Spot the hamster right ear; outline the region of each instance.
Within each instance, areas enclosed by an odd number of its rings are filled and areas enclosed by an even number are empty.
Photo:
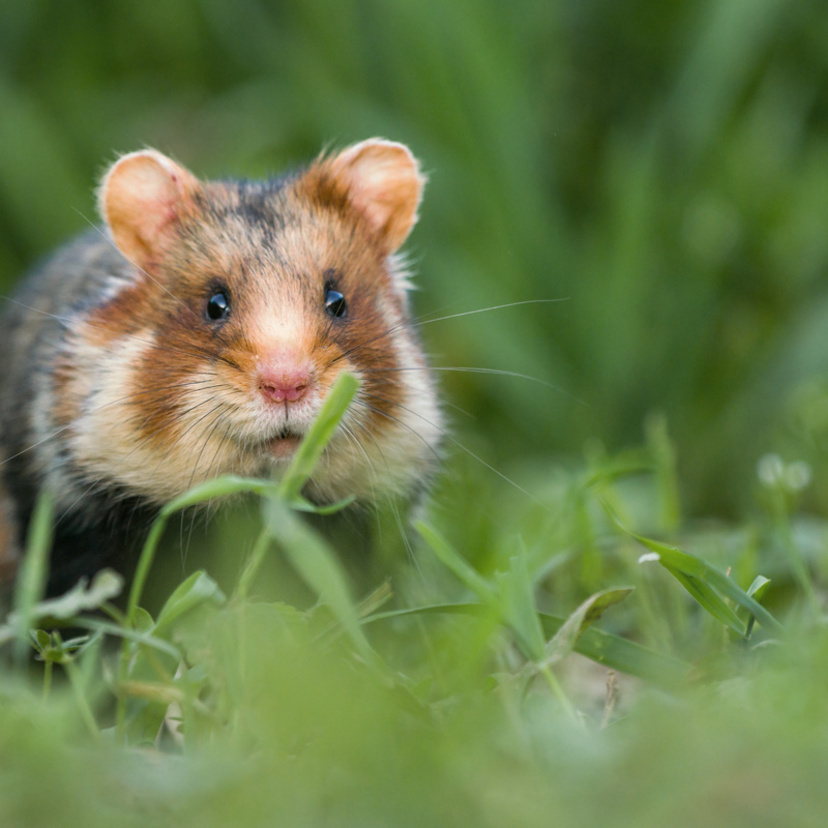
[[[369,225],[384,241],[389,254],[395,252],[404,242],[417,220],[417,214],[426,180],[415,157],[405,145],[375,137],[347,148],[334,157],[324,160],[317,168],[330,175],[347,195],[348,201],[363,214]]]
[[[99,211],[110,229],[116,246],[130,262],[147,272],[152,272],[168,250],[174,240],[180,218],[192,209],[195,195],[201,185],[191,173],[158,151],[149,149],[128,154],[119,159],[105,174],[98,193]]]

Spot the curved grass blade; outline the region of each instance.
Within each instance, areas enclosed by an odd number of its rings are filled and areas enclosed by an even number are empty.
[[[606,609],[626,599],[635,587],[624,587],[598,592],[586,599],[567,619],[545,646],[545,656],[540,666],[551,666],[560,661],[572,652],[583,633],[602,616]]]
[[[301,520],[283,500],[276,498],[265,501],[263,509],[267,531],[281,546],[294,568],[319,596],[322,602],[329,606],[351,639],[357,650],[367,663],[376,664],[379,658],[368,642],[360,625],[359,613],[350,595],[345,574],[331,549],[321,535]]]
[[[673,688],[686,683],[692,674],[691,665],[675,657],[662,654],[616,635],[591,627],[584,630],[573,646],[574,651],[604,666],[647,681],[664,688]],[[439,604],[380,612],[361,619],[363,624],[375,623],[383,620],[408,616],[437,614],[484,615],[492,610],[483,603],[467,602],[463,603]],[[553,637],[566,622],[565,618],[540,612],[539,616],[546,636]]]
[[[500,607],[495,589],[472,567],[454,549],[440,534],[422,522],[416,522],[413,527],[426,541],[440,561],[449,569],[484,603],[498,610]]]
[[[727,575],[701,559],[684,552],[675,547],[641,536],[625,527],[605,498],[599,498],[606,512],[620,530],[654,553],[655,557],[646,556],[645,560],[656,560],[685,586],[688,591],[705,609],[740,635],[745,636],[746,626],[722,599],[722,595],[751,612],[759,623],[769,631],[777,635],[783,633],[783,626],[756,599],[743,590]],[[732,615],[730,622],[736,619],[734,626],[723,619]],[[698,599],[702,595],[707,604]],[[711,611],[715,605],[716,611]]]
[[[530,661],[538,662],[544,657],[544,641],[541,628],[537,620],[537,613],[525,564],[525,558],[514,556],[510,562],[510,571],[497,575],[494,585],[482,576],[437,532],[422,522],[417,522],[414,528],[424,538],[440,561],[484,603],[492,609],[496,616],[512,633],[523,655]]]
[[[705,582],[663,562],[657,554],[654,560],[658,560],[667,571],[682,584],[688,593],[711,615],[739,636],[744,637],[747,632],[746,625],[726,602]]]
[[[170,656],[176,661],[180,661],[183,656],[181,650],[173,644],[144,631],[130,629],[124,626],[95,618],[83,617],[73,620],[75,626],[119,638],[157,650]]]
[[[160,612],[154,627],[154,634],[160,636],[182,616],[196,607],[206,603],[211,603],[218,606],[226,602],[226,597],[218,585],[206,572],[200,570],[195,572],[183,581],[168,598]]]
[[[678,578],[687,589],[687,578],[692,579],[693,588],[697,591],[687,590],[698,600],[699,590],[706,596],[715,595],[720,610],[723,605],[737,622],[735,630],[741,635],[745,635],[745,627],[741,621],[716,593],[720,593],[751,612],[762,626],[778,635],[784,630],[782,626],[758,601],[743,590],[729,577],[701,559],[683,552],[677,548],[628,532],[628,534],[657,555],[657,561],[676,577],[681,573],[684,579]],[[709,612],[709,607],[702,604]],[[715,617],[722,619],[714,613]]]
[[[770,584],[770,580],[762,575],[758,575],[748,588],[747,593],[756,600],[760,600],[767,590]],[[750,636],[756,619],[754,615],[740,608],[740,618],[743,614],[747,616],[746,621],[746,636]]]
[[[314,469],[326,446],[353,399],[359,386],[359,382],[355,376],[344,371],[337,379],[326,398],[319,413],[303,438],[291,463],[280,482],[280,493],[289,501],[300,496],[301,491]]]

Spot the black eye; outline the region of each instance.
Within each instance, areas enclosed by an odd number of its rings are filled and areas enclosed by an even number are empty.
[[[325,306],[329,315],[336,318],[341,318],[345,316],[347,309],[347,303],[343,294],[331,287],[327,287],[325,293]]]
[[[218,290],[209,297],[206,306],[206,315],[209,321],[222,321],[228,317],[231,309],[229,295],[225,290]]]

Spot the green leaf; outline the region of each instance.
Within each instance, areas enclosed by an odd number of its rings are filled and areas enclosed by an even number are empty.
[[[566,620],[545,646],[545,655],[541,663],[542,666],[550,666],[560,661],[572,652],[583,633],[602,616],[606,609],[624,600],[633,591],[634,587],[622,587],[599,592],[586,599]]]
[[[771,583],[769,579],[761,575],[757,575],[747,590],[747,594],[758,601],[763,597],[768,588]],[[740,618],[746,618],[746,635],[750,636],[752,632],[755,621],[755,616],[740,606],[739,610]]]
[[[47,633],[40,631],[43,635],[37,635],[38,660],[65,665],[72,660],[76,652],[89,642],[91,636],[82,636],[63,641],[58,631]]]
[[[328,605],[347,633],[360,654],[369,663],[376,663],[378,658],[365,637],[359,622],[359,612],[350,595],[346,577],[335,555],[321,535],[306,524],[280,499],[273,498],[265,501],[263,505],[265,524],[270,534],[280,545],[293,566],[305,581],[319,596],[321,601]]]
[[[657,561],[676,577],[702,606],[721,621],[733,628],[725,619],[726,613],[721,610],[723,605],[737,622],[735,630],[744,636],[744,627],[741,621],[716,593],[722,594],[749,610],[764,627],[777,634],[782,631],[782,626],[770,613],[726,575],[707,563],[678,549],[638,535],[634,533],[628,533],[646,547],[657,554]],[[716,598],[705,603],[700,600],[701,595],[706,601],[712,594]],[[687,577],[678,578],[677,572]]]
[[[51,644],[51,637],[47,631],[40,629],[30,631],[34,646],[41,652]]]
[[[670,572],[706,610],[723,623],[741,635],[745,635],[745,626],[721,597],[723,595],[751,612],[761,625],[776,635],[783,631],[782,625],[753,597],[743,590],[729,577],[701,559],[684,552],[675,547],[641,536],[625,527],[607,501],[601,498],[605,511],[622,531],[656,554],[654,558],[646,557],[641,560],[656,560]]]
[[[746,633],[746,625],[726,602],[719,596],[717,592],[704,581],[666,564],[662,561],[662,566],[677,580],[681,583],[690,595],[711,615],[738,635],[744,637]]]
[[[113,636],[137,644],[150,647],[170,656],[176,660],[180,660],[182,654],[180,649],[169,642],[155,636],[148,632],[135,630],[107,621],[100,620],[96,618],[80,618],[72,621],[75,626]]]
[[[440,534],[422,522],[416,522],[413,527],[424,539],[441,562],[448,568],[471,590],[475,593],[482,602],[500,611],[500,607],[496,592],[489,582],[468,564]]]
[[[769,579],[761,575],[757,575],[747,590],[747,594],[757,600],[760,600],[767,590],[771,582]]]
[[[29,608],[28,624],[33,624],[39,619],[70,620],[84,612],[98,609],[105,603],[120,594],[123,586],[123,577],[112,570],[106,569],[97,572],[88,588],[86,579],[81,579],[70,591],[59,597],[42,601]],[[17,612],[9,617],[17,620]]]
[[[299,495],[290,499],[290,505],[294,510],[304,512],[318,514],[323,516],[334,514],[350,506],[356,500],[355,496],[349,496],[343,499],[330,504],[318,505],[314,504]]]
[[[317,464],[323,452],[352,401],[360,384],[356,377],[344,371],[339,376],[327,396],[319,413],[303,438],[291,463],[281,480],[280,493],[289,501],[299,497],[301,491]]]
[[[526,554],[511,556],[508,570],[504,573],[497,573],[496,580],[498,591],[498,600],[501,616],[513,632],[522,651],[526,658],[537,662],[544,656],[544,637],[536,606],[534,594],[526,563]]]
[[[134,629],[140,632],[149,634],[155,629],[155,621],[150,613],[141,607],[137,607],[133,617],[133,625]]]
[[[225,475],[205,482],[194,487],[170,502],[162,510],[160,519],[167,518],[182,510],[217,498],[248,493],[263,495],[276,493],[279,488],[277,483],[267,480],[255,478],[246,478],[235,475]]]
[[[161,636],[182,616],[197,607],[207,603],[211,603],[218,606],[224,603],[226,599],[224,594],[215,581],[202,571],[196,571],[177,587],[167,600],[158,617],[153,634]]]

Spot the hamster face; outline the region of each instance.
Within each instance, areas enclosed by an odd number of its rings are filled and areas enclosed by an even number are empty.
[[[406,278],[393,255],[414,224],[423,181],[414,160],[403,146],[371,140],[316,163],[301,176],[268,182],[203,182],[153,150],[124,157],[107,175],[100,195],[114,243],[130,265],[113,276],[106,297],[71,329],[55,371],[56,427],[66,429],[72,456],[89,481],[105,480],[154,502],[166,501],[198,483],[224,473],[270,476],[287,466],[341,371],[352,372],[362,381],[357,396],[325,452],[306,494],[321,503],[350,495],[369,500],[406,491],[428,475],[440,437],[441,417],[433,384],[408,316]]]

